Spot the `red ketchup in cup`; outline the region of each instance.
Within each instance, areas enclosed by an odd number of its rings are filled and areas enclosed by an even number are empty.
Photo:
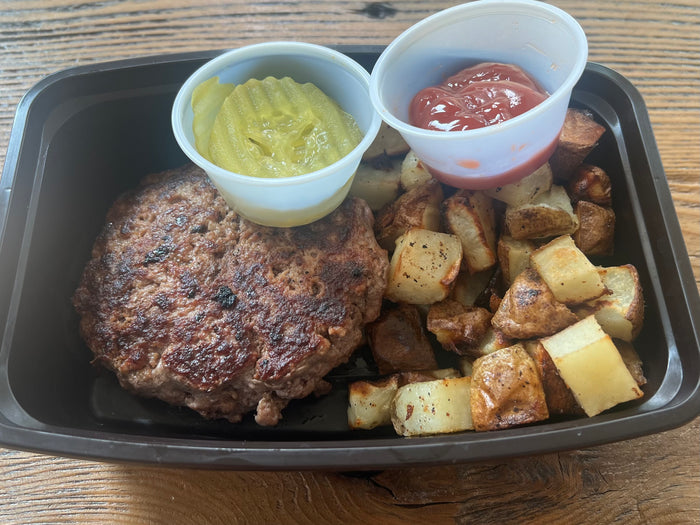
[[[490,126],[515,117],[534,107],[547,98],[548,94],[518,66],[491,62],[486,62],[469,67],[450,77],[439,85],[426,88],[417,93],[410,103],[409,114],[410,123],[415,126],[430,130],[445,131],[462,131]]]

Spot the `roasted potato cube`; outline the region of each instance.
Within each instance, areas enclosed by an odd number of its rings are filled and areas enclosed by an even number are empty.
[[[566,235],[555,239],[534,251],[531,255],[531,263],[549,287],[557,300],[566,304],[577,304],[600,297],[605,291],[605,287],[596,268],[578,248],[570,236]]]
[[[437,368],[437,364],[432,346],[424,332],[422,320],[415,305],[401,304],[392,308],[384,309],[379,319],[368,325],[366,331],[369,345],[380,374],[386,374],[403,371],[431,370]]]
[[[370,429],[380,426],[391,424],[391,404],[398,389],[399,379],[397,374],[383,379],[374,381],[357,381],[349,384],[348,388],[349,396],[349,403],[347,412],[348,418],[348,424],[351,429]]]
[[[554,363],[546,350],[539,340],[534,341],[527,341],[523,343],[526,350],[535,363],[541,379],[549,414],[552,415],[574,415],[578,416],[584,414],[583,410],[578,404],[572,392],[560,376]]]
[[[443,202],[443,212],[447,230],[456,235],[462,243],[464,261],[470,273],[476,273],[492,267],[496,262],[496,231],[495,214],[491,199],[484,192],[461,190]]]
[[[448,299],[435,303],[430,308],[427,318],[427,329],[435,335],[438,341],[446,350],[454,352],[460,355],[472,354],[469,349],[480,344],[489,329],[492,315],[487,309],[471,306],[466,306],[454,300]]]
[[[497,255],[503,278],[507,286],[511,285],[516,277],[523,271],[530,266],[530,255],[536,248],[535,243],[529,240],[518,240],[513,238],[509,235],[501,235],[497,247]]]
[[[549,163],[546,163],[529,175],[517,182],[505,185],[500,187],[484,190],[487,195],[515,207],[532,202],[538,196],[550,190],[553,181],[552,172]]]
[[[375,223],[375,232],[378,243],[389,252],[394,251],[396,239],[411,228],[418,228],[435,231],[439,231],[441,221],[440,208],[443,198],[442,186],[435,180],[413,188],[400,196],[397,200],[384,207],[377,215]]]
[[[462,247],[458,237],[449,234],[420,229],[411,229],[397,239],[396,248],[391,258],[388,282],[385,297],[391,301],[422,305],[429,304],[445,299],[450,292],[452,284],[458,274],[462,258]]]
[[[433,177],[427,168],[411,149],[406,155],[401,165],[400,183],[404,190],[409,190],[430,181]]]
[[[409,151],[409,147],[399,132],[389,126],[383,121],[376,137],[376,138],[367,150],[363,155],[363,160],[371,159],[383,155],[394,156],[404,154]]]
[[[549,287],[534,269],[528,268],[519,274],[504,296],[498,308],[491,321],[493,327],[502,332],[507,338],[516,339],[529,339],[553,334],[577,321],[578,317],[564,304],[557,300]]]
[[[614,246],[615,218],[615,212],[610,208],[602,207],[596,204],[586,201],[580,201],[575,204],[574,210],[579,222],[579,229],[573,234],[573,238],[576,244],[583,253],[587,255],[612,255]]]
[[[608,207],[612,206],[612,196],[611,181],[607,174],[602,168],[588,164],[583,164],[576,168],[568,184],[567,189],[570,197],[573,203],[580,201],[586,201],[594,203],[604,207]]]
[[[593,416],[618,404],[642,397],[643,393],[627,368],[620,354],[609,335],[604,332],[592,315],[555,334],[542,339],[542,344],[552,359],[561,377],[571,390],[578,403],[588,416]]]
[[[473,369],[470,398],[473,424],[476,431],[496,430],[543,420],[549,418],[543,387],[534,361],[520,343],[478,358],[473,364]]]
[[[578,167],[598,143],[598,141],[606,129],[596,122],[589,111],[569,108],[560,135],[557,147],[549,160],[555,179],[561,179],[568,180],[576,167]]]
[[[461,271],[457,277],[450,295],[451,298],[467,306],[475,305],[476,300],[484,293],[490,282],[493,272],[491,269],[472,274],[466,271]]]
[[[497,265],[494,269],[487,270],[474,274],[470,274],[462,268],[457,278],[449,297],[467,306],[478,306],[490,310],[493,314],[498,307],[502,296],[505,291],[500,269]]]
[[[484,336],[479,344],[469,349],[469,354],[478,357],[487,355],[501,349],[512,345],[514,341],[506,336],[503,332],[494,328],[493,326],[489,326]]]
[[[580,318],[593,314],[598,322],[606,333],[615,338],[630,342],[636,338],[642,328],[644,316],[644,302],[643,293],[636,268],[632,264],[613,267],[599,268],[598,272],[606,289],[607,293],[598,298],[575,307],[575,311]]]
[[[553,185],[549,191],[538,196],[530,203],[518,206],[507,206],[505,214],[505,221],[508,232],[515,239],[536,239],[574,233],[578,227],[578,219],[574,213],[568,195],[562,186]]]
[[[450,433],[466,430],[473,428],[471,416],[470,401],[470,390],[471,378],[467,377],[452,378],[409,384],[399,388],[392,403],[392,414],[391,418],[395,431],[401,436],[411,436]]]
[[[388,157],[380,157],[374,162],[361,162],[355,174],[349,193],[350,195],[364,199],[373,211],[377,211],[389,203],[397,199],[400,192],[400,176],[399,161]]]
[[[643,371],[643,363],[632,344],[628,342],[620,340],[615,340],[614,342],[628,370],[639,386],[642,386],[648,382]]]

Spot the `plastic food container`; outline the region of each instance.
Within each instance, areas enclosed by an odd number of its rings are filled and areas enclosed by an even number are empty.
[[[368,95],[369,73],[349,57],[327,47],[299,42],[268,42],[235,49],[215,58],[193,73],[184,83],[173,104],[172,125],[176,140],[187,156],[205,171],[229,205],[241,215],[254,222],[270,226],[296,226],[309,223],[326,215],[335,209],[347,195],[355,172],[364,153],[376,136],[381,120],[372,107]],[[192,127],[193,115],[191,104],[192,91],[202,82],[217,75],[221,83],[241,84],[252,78],[262,79],[268,76],[279,78],[288,76],[300,83],[311,82],[353,116],[364,135],[362,141],[346,156],[329,166],[311,173],[287,178],[261,178],[233,173],[210,162],[196,151]]]
[[[372,73],[370,89],[373,104],[384,120],[400,132],[406,141],[437,178],[453,186],[472,189],[495,187],[518,180],[533,171],[547,160],[553,151],[564,120],[572,89],[586,66],[588,50],[586,36],[579,24],[564,11],[542,2],[531,0],[479,0],[441,11],[419,22],[397,37],[380,56]],[[423,88],[438,84],[464,68],[486,60],[518,65],[535,78],[550,95],[547,99],[524,114],[498,124],[477,129],[447,132],[423,129],[409,124],[408,110],[411,99]]]
[[[620,75],[599,65],[589,64],[572,94],[572,105],[589,109],[607,130],[589,161],[603,167],[611,177],[618,220],[612,264],[633,263],[638,268],[646,299],[645,326],[635,346],[643,361],[647,382],[644,398],[591,418],[549,420],[540,424],[492,432],[474,432],[406,439],[397,437],[391,428],[349,432],[346,418],[347,382],[375,374],[364,352],[326,377],[334,386],[329,396],[295,401],[287,407],[278,427],[261,428],[249,417],[239,424],[204,420],[192,411],[133,396],[119,386],[114,374],[91,365],[92,355],[78,334],[78,320],[70,301],[107,211],[118,194],[135,187],[146,174],[184,165],[188,161],[170,132],[170,115],[175,94],[192,72],[220,53],[212,52],[146,58],[75,68],[50,76],[31,89],[19,105],[0,184],[0,446],[98,460],[241,470],[268,469],[375,469],[478,461],[581,448],[666,430],[688,422],[700,414],[700,299],[644,104],[637,90]],[[342,50],[370,71],[382,48],[350,46]],[[132,126],[137,116],[144,126]]]

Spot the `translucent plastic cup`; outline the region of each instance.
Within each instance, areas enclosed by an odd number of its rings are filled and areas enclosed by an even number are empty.
[[[554,150],[564,121],[572,90],[584,70],[587,60],[588,48],[585,33],[575,19],[556,7],[535,0],[479,0],[441,11],[412,26],[393,41],[380,56],[371,74],[370,93],[373,104],[387,124],[399,131],[406,141],[437,178],[456,187],[478,189],[499,186],[522,178],[544,163]],[[516,64],[526,71],[549,93],[548,99],[521,115],[493,126],[463,131],[445,131],[425,130],[410,124],[408,115],[410,100],[423,88],[441,83],[452,74],[477,63],[488,61]]]
[[[251,221],[264,225],[285,227],[306,224],[325,216],[336,208],[346,196],[363,154],[376,137],[381,121],[369,99],[369,73],[359,64],[342,53],[323,46],[297,42],[269,42],[239,48],[220,55],[201,67],[184,83],[175,100],[172,112],[172,127],[176,140],[186,155],[204,170],[232,209]],[[364,136],[362,140],[349,154],[326,168],[302,175],[284,178],[261,178],[234,173],[219,167],[207,160],[196,150],[192,126],[193,116],[191,97],[196,85],[217,75],[221,83],[243,83],[252,78],[262,79],[268,76],[281,78],[287,75],[299,83],[311,82],[353,116]]]

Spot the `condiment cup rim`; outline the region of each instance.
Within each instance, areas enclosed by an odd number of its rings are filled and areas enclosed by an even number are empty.
[[[461,141],[468,137],[473,138],[492,135],[519,125],[522,121],[546,112],[563,97],[569,97],[572,89],[585,69],[588,53],[588,45],[585,33],[577,21],[566,12],[554,6],[535,0],[479,0],[475,2],[463,4],[442,10],[418,22],[403,32],[382,52],[375,65],[370,80],[370,97],[376,109],[387,124],[397,130],[425,136],[439,138],[445,141]],[[407,45],[406,41],[420,35],[439,31],[440,27],[454,23],[455,18],[469,12],[476,14],[494,8],[512,13],[515,8],[530,13],[554,16],[562,20],[568,27],[572,36],[579,44],[579,51],[574,66],[565,81],[541,103],[522,114],[491,126],[460,131],[448,131],[431,130],[415,126],[394,116],[382,101],[380,79],[376,71],[381,71],[385,63],[395,59],[395,54]]]
[[[268,56],[279,55],[300,55],[317,58],[341,66],[356,76],[366,90],[367,103],[370,104],[369,92],[370,74],[356,61],[340,52],[325,46],[310,43],[294,41],[271,41],[244,46],[227,51],[209,61],[194,72],[183,84],[175,98],[171,115],[172,127],[177,141],[184,153],[194,162],[208,172],[227,179],[245,184],[269,187],[298,185],[324,178],[338,171],[342,165],[353,161],[357,156],[361,156],[374,139],[381,123],[381,118],[375,110],[371,123],[359,144],[350,152],[337,161],[321,169],[305,174],[287,177],[272,178],[251,176],[230,171],[220,167],[203,157],[186,137],[184,130],[183,114],[191,103],[192,94],[196,86],[208,79],[216,76],[230,64],[238,60],[255,58],[259,54],[263,59],[266,52]]]

